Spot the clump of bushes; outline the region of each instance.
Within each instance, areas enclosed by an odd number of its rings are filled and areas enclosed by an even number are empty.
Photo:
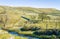
[[[24,27],[20,29],[22,30],[20,31],[33,31],[40,30],[40,28],[38,27]]]
[[[60,35],[60,30],[48,30],[43,32],[39,31],[36,31],[32,34],[39,35],[56,35],[56,36]]]

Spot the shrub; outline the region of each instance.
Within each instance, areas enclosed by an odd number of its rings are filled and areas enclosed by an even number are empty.
[[[37,27],[28,27],[30,28],[26,27],[27,28],[24,27],[20,29],[22,30],[20,31],[35,31],[41,29]]]
[[[42,32],[40,31],[36,31],[32,34],[39,35],[56,35],[56,36],[60,35],[60,31],[58,30],[49,30]]]

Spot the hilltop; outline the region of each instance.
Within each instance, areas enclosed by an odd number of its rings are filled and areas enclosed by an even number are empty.
[[[10,10],[14,10],[13,13],[16,9],[17,10],[16,12],[18,13],[17,11],[21,12],[20,11],[24,12],[28,12],[29,14],[29,12],[38,13],[59,13],[60,11],[60,10],[53,8],[38,8],[26,7],[14,7],[4,6],[0,6],[0,10],[2,13],[5,9],[6,12],[6,10],[12,11]],[[7,12],[8,12],[9,11],[7,11]]]

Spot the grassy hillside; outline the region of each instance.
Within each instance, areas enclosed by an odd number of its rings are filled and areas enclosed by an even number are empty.
[[[14,28],[19,28],[20,26],[26,26],[29,27],[29,26],[38,26],[38,27],[41,27],[42,29],[45,29],[46,28],[46,26],[49,26],[48,29],[52,27],[52,28],[55,28],[56,26],[58,26],[57,28],[59,28],[60,27],[60,22],[59,21],[60,21],[60,18],[59,18],[60,17],[60,10],[54,9],[54,8],[9,7],[9,6],[0,6],[0,20],[1,22],[0,22],[0,26],[2,26],[2,27],[5,26],[6,28],[13,28],[14,29]],[[28,21],[20,16],[23,16],[31,20],[31,21]],[[57,22],[54,21],[57,20]],[[34,22],[33,24],[31,23]],[[3,14],[2,16],[1,14]],[[28,22],[27,24],[26,22]],[[31,21],[33,21],[31,22]],[[52,20],[52,21],[51,20]],[[36,23],[35,23],[36,22]],[[42,27],[43,26],[43,27]]]

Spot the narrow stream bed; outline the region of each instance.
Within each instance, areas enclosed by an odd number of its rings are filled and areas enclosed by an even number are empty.
[[[29,39],[42,39],[40,38],[33,37],[29,36],[26,36],[22,34],[18,34],[17,32],[13,31],[5,30],[10,34],[18,36],[25,37]],[[4,30],[5,29],[1,29],[0,27],[0,30]]]
[[[18,32],[10,31],[12,32],[8,31],[8,33],[18,36],[25,37],[29,39],[40,39],[42,38],[31,37],[32,36],[27,36],[20,34],[16,33]]]

